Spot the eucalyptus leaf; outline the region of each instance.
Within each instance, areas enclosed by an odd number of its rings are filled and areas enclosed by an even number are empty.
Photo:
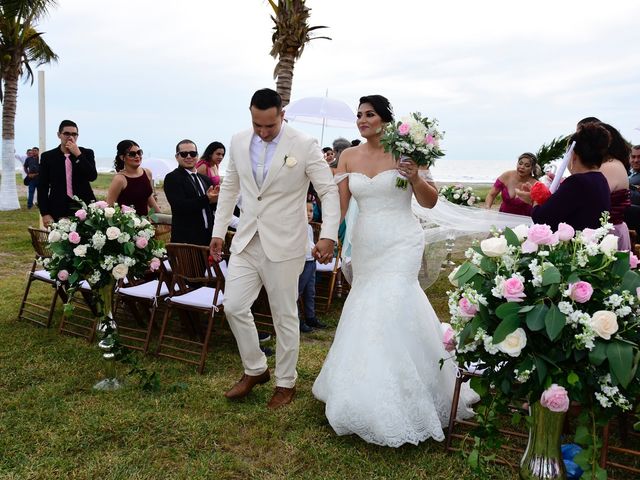
[[[577,425],[576,432],[574,437],[574,441],[582,446],[586,446],[591,444],[592,438],[588,428],[584,425]]]
[[[501,319],[504,319],[510,316],[516,315],[520,309],[520,306],[518,302],[507,302],[501,304],[497,307],[495,312],[497,317]]]
[[[542,285],[545,286],[558,283],[561,281],[561,275],[559,270],[554,265],[545,269],[542,276]]]
[[[504,237],[507,241],[508,245],[519,247],[521,243],[517,236],[513,231],[513,230],[508,227],[506,227],[503,232]]]
[[[591,364],[598,366],[602,364],[607,357],[607,344],[600,340],[596,340],[593,349],[589,353],[589,359]]]
[[[626,272],[630,270],[630,264],[629,260],[630,254],[629,252],[616,252],[616,260],[613,264],[610,269],[610,273],[618,277],[623,277]]]
[[[610,371],[618,380],[623,387],[626,388],[633,377],[632,373],[633,353],[633,347],[629,344],[617,341],[613,341],[607,345],[607,357],[609,361]]]
[[[494,332],[493,337],[493,341],[494,345],[496,345],[504,340],[506,337],[508,335],[515,331],[520,325],[520,318],[516,315],[510,315],[503,319]]]
[[[536,366],[536,371],[538,375],[539,385],[543,385],[545,381],[547,373],[547,366],[545,361],[541,358],[537,356],[533,358]]]
[[[551,341],[555,341],[561,333],[566,323],[566,316],[560,311],[556,305],[552,303],[550,308],[545,317],[545,325],[547,334]]]
[[[640,287],[640,276],[636,271],[628,270],[624,275],[622,279],[622,289],[630,292],[633,294],[635,294],[637,288]]]
[[[545,318],[548,312],[549,308],[543,303],[542,303],[535,306],[534,309],[527,313],[526,318],[526,323],[528,327],[531,331],[537,331],[542,330],[545,326]]]

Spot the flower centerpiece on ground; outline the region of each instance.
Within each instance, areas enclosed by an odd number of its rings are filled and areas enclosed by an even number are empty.
[[[640,277],[633,269],[639,264],[636,255],[617,251],[617,238],[609,233],[611,226],[604,215],[601,228],[575,232],[571,226],[561,223],[555,233],[546,225],[521,226],[499,232],[466,251],[467,260],[449,277],[457,289],[449,293],[449,307],[456,338],[456,356],[460,364],[477,364],[483,375],[473,379],[472,385],[483,398],[477,412],[490,419],[499,411],[506,411],[509,401],[522,399],[530,404],[532,420],[529,445],[521,466],[521,478],[540,478],[533,469],[542,464],[543,450],[551,444],[558,449],[562,420],[556,416],[565,414],[571,402],[580,407],[575,441],[585,447],[575,460],[585,471],[585,478],[603,478],[604,471],[599,467],[597,428],[621,411],[630,411],[639,392],[640,330],[639,311]],[[486,435],[496,426],[490,421],[483,423]],[[543,478],[564,478],[561,465],[558,475]],[[548,457],[560,457],[559,452],[546,452]],[[557,435],[557,442],[549,442],[549,435]],[[535,422],[547,423],[539,429]],[[536,433],[543,438],[536,441]]]
[[[480,199],[471,186],[466,186],[459,184],[447,185],[440,188],[439,195],[443,197],[452,203],[460,205],[472,206],[476,204]]]
[[[53,256],[45,261],[44,266],[49,272],[51,277],[67,284],[69,299],[85,280],[91,288],[92,296],[99,319],[99,330],[102,334],[100,346],[110,354],[115,342],[115,326],[111,311],[115,283],[128,276],[132,278],[141,277],[148,270],[157,270],[160,266],[160,260],[165,253],[162,243],[154,238],[155,230],[148,218],[137,215],[133,208],[116,204],[112,207],[102,200],[88,205],[81,203],[81,208],[76,211],[73,217],[61,219],[51,226],[48,239]],[[65,307],[68,312],[71,307],[69,303]]]
[[[386,152],[390,152],[393,156],[401,161],[406,157],[410,158],[419,166],[431,167],[435,159],[444,155],[439,145],[444,135],[437,128],[438,120],[425,118],[419,112],[415,112],[396,123],[387,123],[380,141]],[[407,189],[408,180],[403,176],[399,174],[396,180],[396,187],[403,189]]]

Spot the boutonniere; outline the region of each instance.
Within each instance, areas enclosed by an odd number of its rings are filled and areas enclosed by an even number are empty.
[[[297,162],[296,158],[291,156],[285,155],[284,158],[284,165],[285,165],[290,168],[294,167],[297,163]]]

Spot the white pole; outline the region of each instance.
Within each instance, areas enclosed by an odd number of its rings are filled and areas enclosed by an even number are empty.
[[[46,151],[46,132],[45,109],[45,72],[41,70],[42,71],[38,71],[38,96],[39,118],[39,147],[41,153]]]

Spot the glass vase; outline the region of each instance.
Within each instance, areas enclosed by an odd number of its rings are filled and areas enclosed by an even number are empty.
[[[113,318],[112,307],[114,284],[111,283],[98,289],[96,295],[96,303],[99,315],[98,330],[98,346],[102,352],[105,378],[101,380],[93,386],[93,390],[108,391],[116,390],[122,387],[123,383],[117,378],[116,365],[117,335],[117,326]]]
[[[565,417],[565,413],[556,413],[542,406],[539,401],[530,406],[530,419],[528,444],[520,464],[520,479],[529,480],[566,480],[566,472],[561,452],[561,435]]]

